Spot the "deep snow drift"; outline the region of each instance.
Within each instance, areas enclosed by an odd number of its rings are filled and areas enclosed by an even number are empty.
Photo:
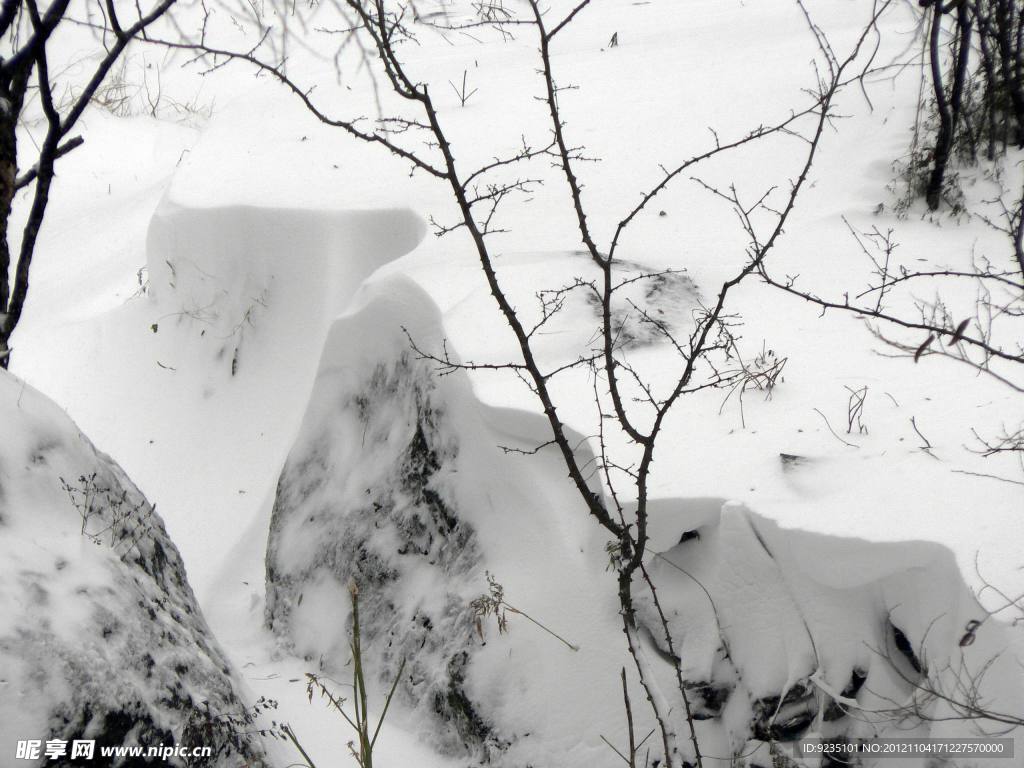
[[[246,734],[252,727],[235,672],[208,628],[186,578],[184,565],[158,514],[115,463],[96,449],[55,404],[10,374],[0,372],[0,421],[4,426],[4,439],[0,445],[0,671],[0,751],[5,766],[13,763],[16,739],[96,740],[98,746],[155,746],[212,747],[211,759],[193,761],[193,765],[263,764],[263,746]],[[65,757],[60,764],[92,764],[85,758],[72,761]],[[130,764],[134,765],[163,763],[159,757]]]

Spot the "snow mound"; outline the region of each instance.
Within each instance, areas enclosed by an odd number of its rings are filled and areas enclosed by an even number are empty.
[[[735,503],[711,499],[661,500],[652,507],[652,544],[657,551],[648,567],[670,626],[696,717],[703,751],[713,755],[752,755],[752,765],[773,765],[769,752],[799,738],[851,739],[881,736],[963,737],[972,729],[950,702],[968,703],[974,694],[993,712],[1022,711],[1024,679],[1017,659],[1021,646],[1013,631],[983,610],[965,584],[950,550],[930,542],[879,543],[785,529]],[[660,621],[648,594],[641,610],[645,642],[665,674],[658,682],[669,685],[672,666]],[[1002,730],[998,723],[981,721],[972,737]],[[666,696],[682,711],[681,696],[666,688]]]
[[[4,425],[4,439],[0,445],[0,716],[0,754],[13,757],[18,739],[94,739],[99,746],[210,746],[214,755],[188,764],[211,766],[264,765],[262,746],[243,735],[248,717],[232,671],[199,610],[180,557],[155,510],[112,460],[99,452],[55,404],[8,373],[0,371],[0,420]],[[156,757],[152,764],[181,764]],[[149,765],[151,761],[140,759],[132,765]]]
[[[357,288],[372,272],[415,246],[424,232],[422,220],[405,208],[370,211],[302,210],[237,206],[199,207],[184,205],[169,197],[160,203],[148,224],[144,293],[115,310],[71,325],[24,349],[18,364],[30,380],[47,382],[47,392],[70,411],[87,434],[98,436],[140,487],[159,503],[167,525],[189,568],[190,581],[201,601],[222,591],[223,571],[236,572],[236,563],[224,562],[224,545],[251,523],[257,507],[274,489],[278,474],[298,428],[330,323],[349,303]],[[125,268],[135,278],[134,255]],[[179,463],[183,445],[189,461]]]
[[[359,586],[362,646],[379,692],[388,689],[403,659],[406,665],[398,690],[404,711],[390,711],[441,753],[509,765],[526,764],[516,748],[529,730],[531,743],[546,744],[536,733],[539,725],[558,731],[561,717],[574,718],[589,697],[584,686],[562,684],[567,671],[577,681],[609,654],[618,660],[620,646],[594,638],[585,662],[549,636],[522,626],[495,637],[493,618],[479,616],[472,603],[489,589],[484,571],[492,570],[514,598],[586,631],[589,626],[608,626],[612,642],[620,632],[604,597],[580,601],[580,594],[604,569],[604,561],[580,562],[580,552],[605,546],[573,506],[573,490],[549,452],[507,455],[500,446],[524,450],[544,442],[545,419],[535,413],[480,405],[461,369],[439,376],[436,361],[422,359],[410,345],[441,354],[445,335],[436,303],[406,276],[371,279],[330,330],[303,424],[279,479],[268,542],[266,622],[284,646],[333,679],[349,678],[350,583]],[[536,713],[558,694],[570,696],[564,711],[538,722]],[[590,458],[585,439],[569,431],[584,463]],[[511,653],[534,660],[527,669],[508,660]]]

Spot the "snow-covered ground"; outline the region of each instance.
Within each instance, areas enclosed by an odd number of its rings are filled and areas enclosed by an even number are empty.
[[[458,690],[495,729],[488,736],[507,765],[613,766],[618,759],[601,740],[625,741],[619,669],[629,666],[603,533],[587,515],[554,451],[517,455],[546,440],[539,404],[507,370],[433,376],[407,344],[438,349],[443,339],[462,360],[503,362],[518,354],[463,230],[435,238],[429,221],[454,221],[450,190],[399,160],[318,122],[284,89],[237,63],[203,76],[157,48],[138,46],[132,66],[160,66],[166,92],[210,107],[186,120],[88,112],[83,147],[62,160],[36,258],[27,310],[15,338],[11,371],[58,403],[159,509],[211,629],[252,693],[279,701],[273,719],[291,724],[318,766],[349,764],[345,723],[305,691],[305,671],[346,677],[347,562],[343,543],[367,534],[360,497],[390,506],[377,546],[391,548],[426,501],[393,484],[415,425],[428,422],[429,488],[465,527],[459,552],[396,565],[379,630],[394,633],[401,619],[429,616],[435,628],[421,672],[431,696],[453,680],[448,657],[463,649],[472,657]],[[710,756],[737,752],[753,717],[773,728],[783,706],[846,696],[853,671],[868,676],[861,709],[877,713],[909,692],[886,652],[894,626],[935,669],[977,668],[997,656],[984,692],[1002,707],[1024,714],[1023,640],[1008,611],[985,622],[969,649],[957,644],[967,620],[986,618],[974,597],[987,582],[1011,597],[1024,592],[1024,476],[1011,457],[971,452],[972,430],[990,435],[1024,416],[1019,393],[949,361],[892,359],[856,317],[819,311],[751,280],[733,295],[745,356],[786,358],[784,377],[770,396],[709,390],[681,400],[661,435],[655,467],[652,576],[668,596],[687,674],[729,686],[729,700],[698,726]],[[570,140],[601,161],[578,164],[592,225],[602,240],[667,166],[714,146],[711,126],[724,141],[786,117],[813,81],[814,40],[792,2],[595,2],[559,35],[552,62],[561,83],[579,86],[559,96]],[[865,288],[870,266],[846,227],[894,229],[901,259],[940,268],[966,264],[972,253],[1004,255],[1005,239],[976,219],[893,215],[893,161],[906,152],[919,81],[911,68],[844,91],[804,193],[769,264],[832,297]],[[405,61],[436,97],[462,168],[548,135],[534,42],[527,31],[512,41],[425,32]],[[685,270],[659,296],[647,296],[678,326],[745,262],[745,237],[728,205],[682,178],[630,229],[619,253],[628,268]],[[545,160],[528,168],[545,182],[503,210],[505,233],[493,239],[500,279],[516,305],[532,312],[536,290],[557,288],[588,271],[564,178]],[[378,764],[445,768],[466,764],[429,700],[411,683],[380,736]],[[801,143],[782,136],[715,160],[701,177],[753,197],[799,172]],[[333,64],[297,49],[288,71],[340,115],[373,114],[373,87],[352,70],[337,84]],[[508,633],[459,634],[469,602],[487,589],[485,569],[505,585],[508,601],[580,647],[576,653],[515,614]],[[578,353],[597,326],[592,306],[569,302],[537,347],[545,365]],[[867,19],[866,3],[824,0],[810,7],[839,52],[851,46]],[[561,380],[559,414],[580,437],[594,435],[592,384],[582,370]],[[628,353],[659,386],[672,379],[678,364],[669,345],[639,343]],[[911,12],[895,7],[883,20],[880,62],[903,52],[913,27]],[[849,390],[864,388],[863,430],[846,431]],[[299,581],[268,588],[279,596],[267,615],[267,565]],[[386,679],[398,656],[377,648],[372,660]],[[267,743],[281,767],[297,758],[289,744]],[[474,95],[462,106],[453,86],[465,72]],[[934,728],[932,735],[973,736],[955,721]],[[866,735],[879,718],[867,717],[842,732]],[[972,201],[992,194],[982,179],[966,191]],[[1001,605],[991,588],[980,595],[982,606]],[[303,35],[313,51],[331,36]],[[810,732],[837,733],[817,718]],[[555,1],[552,19],[575,5]]]

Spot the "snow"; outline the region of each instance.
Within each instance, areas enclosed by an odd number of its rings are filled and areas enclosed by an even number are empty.
[[[428,220],[454,221],[449,191],[386,154],[316,122],[290,95],[236,65],[202,78],[165,60],[168,88],[213,104],[210,119],[117,118],[94,108],[84,123],[86,146],[62,160],[13,357],[13,371],[59,403],[158,506],[215,636],[254,692],[279,700],[278,721],[291,721],[318,764],[344,764],[347,735],[339,718],[306,696],[303,674],[321,667],[347,677],[347,567],[324,568],[317,558],[347,533],[361,491],[387,488],[407,446],[417,398],[429,391],[443,413],[437,445],[449,446],[439,491],[473,535],[475,554],[454,570],[401,563],[392,624],[420,609],[450,619],[430,660],[431,684],[442,685],[455,650],[469,653],[465,693],[496,728],[507,765],[591,766],[615,758],[599,737],[624,743],[619,668],[627,667],[636,708],[642,700],[625,647],[603,534],[584,512],[554,452],[508,455],[498,445],[530,450],[546,439],[546,423],[530,393],[511,375],[484,371],[434,378],[411,351],[403,326],[420,348],[478,362],[513,360],[518,353],[462,232],[436,239]],[[732,689],[720,718],[698,724],[711,755],[742,748],[758,703],[807,685],[818,704],[843,692],[855,667],[869,676],[858,702],[868,711],[908,697],[907,685],[883,658],[896,625],[934,669],[980,666],[1007,647],[984,680],[992,700],[1021,712],[1020,634],[1005,611],[985,623],[969,649],[956,645],[968,620],[985,618],[973,596],[987,583],[1020,595],[1024,497],[1017,467],[1005,457],[981,458],[969,450],[972,428],[985,435],[1021,416],[1019,395],[951,363],[888,359],[861,323],[750,284],[735,293],[746,357],[768,349],[788,362],[770,399],[748,390],[742,403],[715,390],[684,399],[665,425],[655,467],[650,571],[672,605],[687,677]],[[602,162],[579,164],[592,225],[603,239],[666,166],[712,146],[709,124],[725,139],[786,116],[810,81],[813,44],[795,4],[718,1],[677,7],[623,2],[596,3],[560,35],[553,60],[561,82],[580,85],[562,96],[569,137]],[[978,253],[1004,253],[1001,237],[977,222],[893,217],[892,161],[906,150],[917,82],[909,72],[870,85],[871,108],[856,89],[845,93],[807,190],[770,263],[829,296],[863,286],[866,264],[844,225],[894,227],[903,258],[947,267]],[[548,135],[531,40],[474,42],[424,35],[407,62],[432,83],[462,169]],[[742,264],[744,242],[730,209],[681,179],[636,224],[622,245],[623,275],[640,268],[679,270],[659,296],[631,293],[685,330],[692,309]],[[590,277],[563,180],[545,159],[523,170],[546,181],[503,215],[497,270],[516,307],[535,317],[536,292]],[[265,557],[282,500],[279,480],[312,454],[329,462],[323,485],[293,506],[324,514],[316,528],[295,517],[282,530],[276,557],[307,584],[286,628],[266,629]],[[444,726],[408,690],[380,737],[381,765],[461,766],[437,750]],[[780,137],[715,162],[703,177],[713,184],[737,180],[747,196],[794,176],[800,143]],[[518,615],[507,634],[463,632],[468,601],[486,590],[485,569],[505,586],[509,601],[581,647],[575,653]],[[288,62],[324,103],[350,114],[373,114],[372,93],[362,75],[336,82],[330,64],[301,49]],[[584,349],[598,320],[579,291],[539,340],[539,360],[551,367]],[[581,371],[556,384],[560,412],[586,453],[595,427],[591,382]],[[352,404],[380,366],[409,371],[402,397],[375,401],[370,449]],[[865,22],[865,7],[835,0],[812,10],[842,51]],[[627,354],[663,387],[679,366],[670,349],[639,337]],[[846,433],[847,389],[867,385],[866,434]],[[902,49],[910,17],[898,8],[885,22],[883,57]],[[31,732],[32,705],[12,707],[3,737]],[[379,655],[372,684],[381,696],[395,667],[395,655]],[[59,501],[60,487],[31,491],[25,508],[48,509]],[[478,92],[462,108],[449,86],[465,73]],[[33,433],[8,429],[11,455],[26,455]],[[85,546],[74,531],[42,540],[47,548]],[[932,735],[964,735],[956,722],[933,727]],[[295,758],[285,745],[270,744],[281,766]],[[980,201],[991,190],[980,180],[968,193]],[[730,662],[722,658],[720,632],[729,638]],[[994,609],[999,599],[987,589],[979,598]],[[644,646],[657,663],[654,630]],[[675,696],[666,664],[663,695]]]

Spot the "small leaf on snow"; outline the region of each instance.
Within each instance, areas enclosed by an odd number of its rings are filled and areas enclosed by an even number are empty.
[[[914,355],[914,362],[916,363],[929,346],[934,339],[935,338],[934,334],[929,334],[926,340],[920,346],[916,351]]]
[[[956,328],[952,338],[948,343],[948,346],[952,346],[962,340],[964,332],[969,324],[969,319],[965,319]]]
[[[150,327],[151,330],[154,334],[158,332],[158,323],[153,323]]]
[[[976,640],[976,630],[981,626],[981,622],[977,620],[969,620],[965,626],[965,633],[961,638],[959,642],[960,647],[965,647],[970,645]]]

